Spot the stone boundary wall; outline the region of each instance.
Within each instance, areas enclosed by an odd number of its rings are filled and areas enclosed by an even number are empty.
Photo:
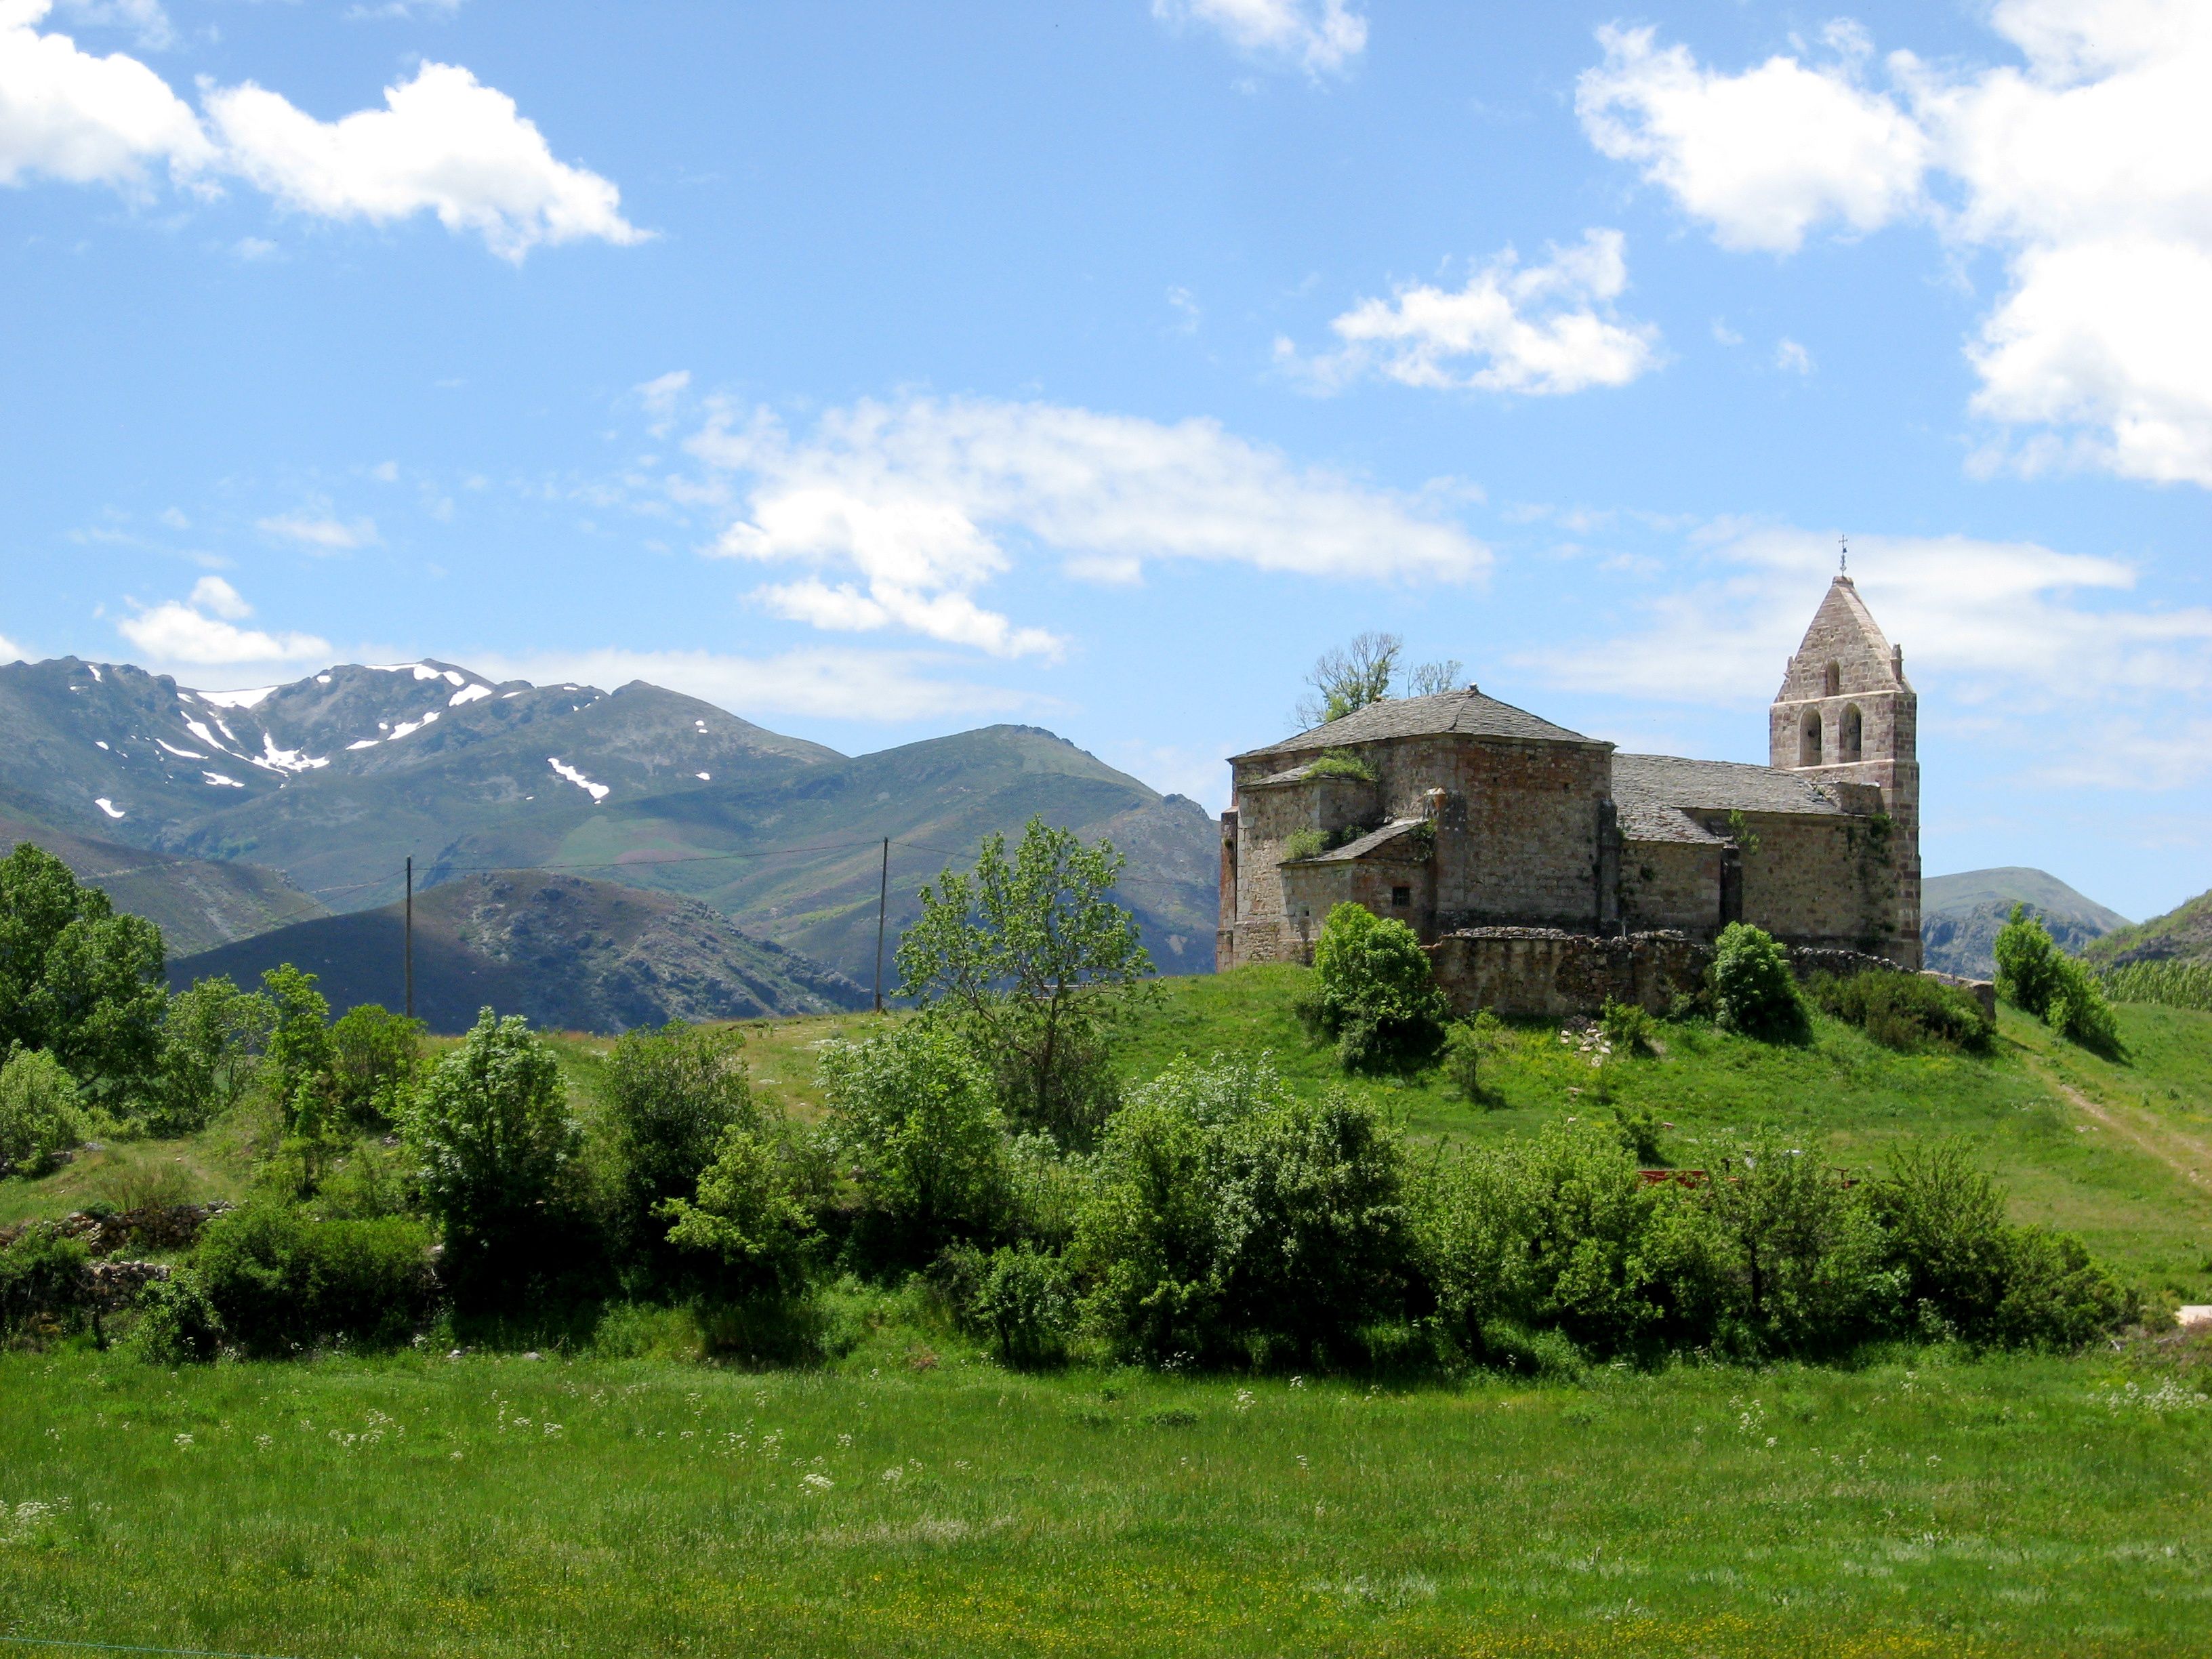
[[[50,1224],[60,1237],[82,1239],[90,1255],[104,1257],[130,1243],[153,1249],[182,1249],[193,1243],[203,1224],[233,1206],[220,1201],[204,1205],[155,1206],[105,1216],[78,1210]],[[31,1228],[43,1224],[33,1221],[0,1227],[0,1249],[4,1249]]]
[[[1609,937],[1530,927],[1485,927],[1455,930],[1428,947],[1432,969],[1456,1013],[1464,1016],[1486,1006],[1502,1017],[1557,1018],[1595,1014],[1608,999],[1663,1014],[1680,998],[1701,989],[1714,949],[1672,929]],[[1847,950],[1798,949],[1789,951],[1792,970],[1801,980],[1822,971],[1846,976],[1875,970],[1906,971],[1896,962]],[[1994,986],[1932,974],[1925,975],[1966,989],[1994,1019]]]

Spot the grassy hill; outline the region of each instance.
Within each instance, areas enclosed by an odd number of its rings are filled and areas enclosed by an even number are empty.
[[[465,1031],[484,1006],[554,1028],[605,1032],[678,1020],[722,1019],[856,1006],[869,996],[859,985],[773,943],[743,933],[712,908],[685,900],[539,871],[474,873],[417,895],[415,906],[416,1011],[434,1033]],[[179,988],[198,977],[222,975],[249,987],[267,969],[286,961],[316,974],[335,1013],[368,1001],[398,1009],[404,1002],[404,909],[392,905],[295,925],[171,963],[170,981]]]
[[[1993,944],[2014,904],[2024,903],[2040,916],[2060,945],[2076,952],[2113,930],[2128,927],[2127,920],[2045,872],[2027,867],[2007,866],[1956,873],[1924,879],[1922,896],[1922,937],[1925,964],[1931,969],[1974,978],[1994,977]]]
[[[63,860],[81,881],[104,890],[118,909],[147,917],[159,926],[172,957],[202,951],[281,926],[327,914],[325,907],[275,871],[257,865],[198,860],[152,852],[61,830],[25,818],[0,815],[0,855],[28,841]]]
[[[2084,952],[2092,962],[2105,967],[2145,961],[2194,960],[2212,957],[2212,890],[2193,898],[2166,915],[2118,929],[2096,941]]]

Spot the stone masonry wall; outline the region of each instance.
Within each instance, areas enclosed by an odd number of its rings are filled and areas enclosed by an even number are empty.
[[[1498,927],[1462,930],[1444,935],[1429,950],[1432,969],[1456,1014],[1464,1017],[1486,1006],[1503,1018],[1559,1018],[1596,1014],[1607,1000],[1638,1005],[1655,1013],[1668,1012],[1678,998],[1700,990],[1713,954],[1710,945],[1668,930],[1609,937],[1531,928]],[[1802,980],[1819,971],[1849,975],[1872,970],[1898,970],[1901,963],[1853,951],[1804,949],[1790,951],[1791,969]],[[1994,1016],[1993,988],[1984,982],[1954,981],[1966,988]]]
[[[1674,842],[1651,842],[1629,841],[1623,843],[1620,860],[1621,921],[1628,932],[1674,929],[1698,937],[1711,937],[1720,926],[1720,890],[1723,848],[1711,843]]]

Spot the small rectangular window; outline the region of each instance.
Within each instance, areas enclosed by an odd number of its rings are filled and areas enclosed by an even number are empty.
[[[1394,908],[1410,908],[1411,900],[1411,890],[1409,886],[1394,886],[1391,890],[1391,904]]]

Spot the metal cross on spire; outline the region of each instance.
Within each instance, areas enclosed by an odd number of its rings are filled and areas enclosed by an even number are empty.
[[[1848,546],[1847,535],[1839,535],[1839,574],[1848,575]]]

